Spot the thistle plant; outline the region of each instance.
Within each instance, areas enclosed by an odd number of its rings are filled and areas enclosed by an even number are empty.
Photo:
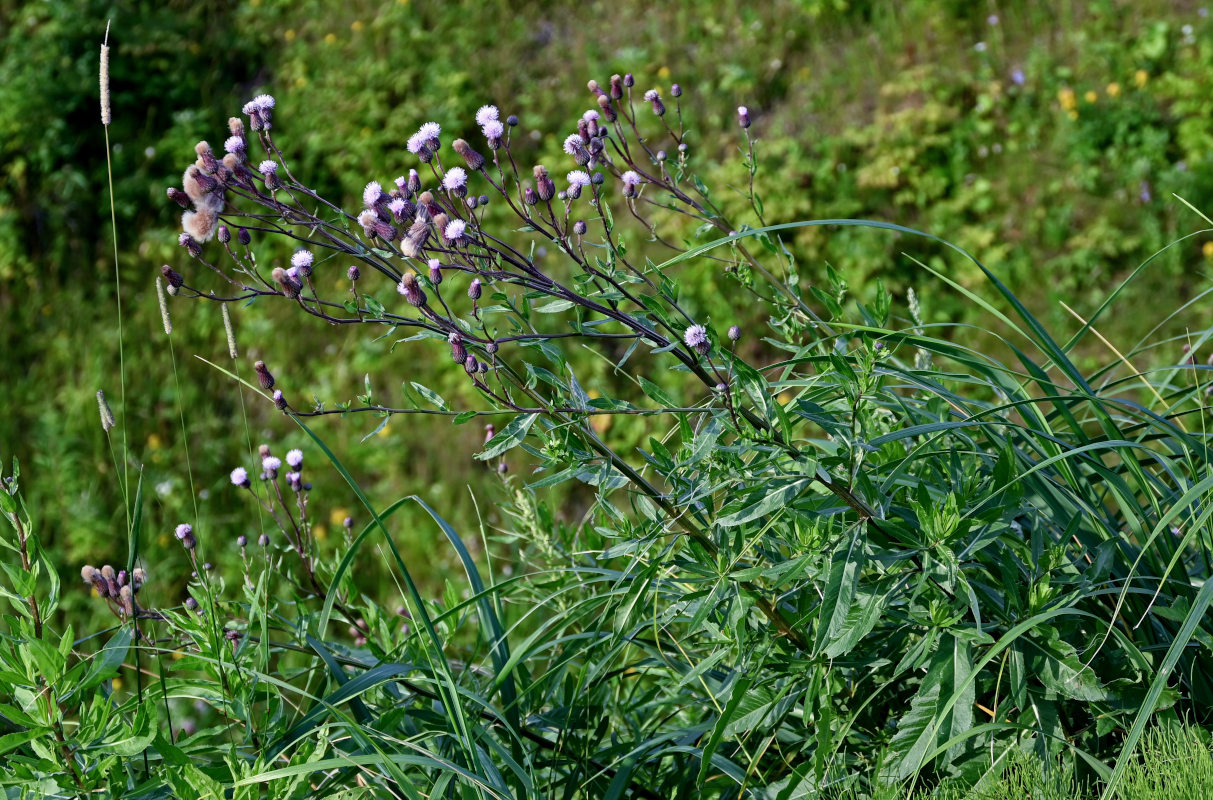
[[[410,165],[367,177],[358,208],[319,196],[295,170],[274,98],[261,94],[230,121],[222,159],[204,142],[171,197],[184,207],[180,240],[191,266],[161,270],[174,295],[236,307],[254,299],[286,304],[329,325],[367,325],[375,336],[449,358],[474,400],[456,410],[428,386],[410,384],[423,401],[463,423],[477,414],[505,416],[477,457],[498,465],[516,447],[534,471],[529,485],[505,475],[507,538],[518,548],[523,574],[485,584],[464,540],[426,504],[467,573],[468,597],[421,597],[380,511],[333,456],[372,520],[331,574],[340,586],[366,537],[379,536],[393,554],[415,626],[380,640],[382,613],[309,577],[296,588],[323,606],[319,628],[302,618],[295,632],[331,673],[330,691],[268,752],[291,763],[245,781],[270,782],[300,773],[301,741],[341,751],[313,768],[325,786],[353,780],[352,763],[401,793],[460,783],[471,796],[815,796],[829,790],[942,779],[972,785],[1022,749],[1088,769],[1110,795],[1156,709],[1174,708],[1203,720],[1210,702],[1207,608],[1213,599],[1204,398],[1198,359],[1156,375],[1137,371],[1147,342],[1086,374],[1070,358],[1115,297],[1060,343],[982,263],[960,251],[986,278],[998,302],[951,284],[990,315],[997,335],[929,327],[912,295],[901,323],[883,285],[856,294],[832,268],[806,292],[784,234],[810,226],[860,225],[940,241],[891,223],[767,221],[759,194],[754,112],[736,108],[743,171],[737,201],[720,202],[695,174],[694,141],[683,115],[684,87],[640,90],[630,74],[588,84],[593,107],[567,124],[561,165],[522,163],[514,141],[518,117],[486,104],[474,116],[480,137],[451,139],[438,122],[425,122],[402,146]],[[285,384],[264,361],[253,365],[264,396],[307,432],[318,415],[419,415],[436,409],[376,402],[369,389],[357,402],[305,403],[306,386]],[[308,577],[316,566],[286,497],[306,499],[274,456],[260,462],[281,530]],[[688,270],[711,270],[731,286],[728,318],[708,318],[678,280]],[[596,502],[580,524],[553,515],[542,490],[569,480],[592,487]],[[609,440],[595,423],[616,416],[644,417],[654,435],[638,445]],[[356,647],[337,662],[313,646],[336,610]],[[608,361],[621,386],[590,392],[574,346]],[[290,241],[290,261],[262,264],[260,243]],[[986,350],[1012,351],[1016,365],[999,363]],[[398,704],[427,713],[401,718],[390,710]],[[343,275],[349,293],[326,291]]]

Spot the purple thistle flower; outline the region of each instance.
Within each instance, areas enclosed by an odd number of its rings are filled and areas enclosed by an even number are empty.
[[[728,329],[728,338],[733,342],[737,342],[741,337],[742,333],[740,327],[735,324]]]
[[[1011,72],[1011,78],[1012,82],[1019,86],[1023,86],[1026,82],[1026,76],[1022,69],[1017,68]]]
[[[468,290],[468,297],[474,301],[479,300],[482,295],[482,281],[478,278],[474,278],[471,283]]]
[[[388,202],[388,208],[397,221],[403,221],[407,209],[407,201],[402,197],[397,197]]]
[[[247,545],[247,536],[241,534],[236,538],[236,543],[239,548],[244,549]]]
[[[583,141],[580,134],[570,134],[564,141],[563,148],[567,155],[576,155],[577,151],[583,148]]]
[[[357,265],[351,265],[347,270],[347,278],[352,282],[357,282],[360,278],[360,271]]]
[[[244,467],[237,467],[231,471],[230,478],[233,485],[242,488],[247,488],[250,484],[247,471]]]
[[[492,105],[483,105],[477,110],[475,118],[478,125],[484,126],[491,122],[496,122],[499,117],[499,112],[496,106]]]
[[[737,109],[738,119],[739,123],[742,128],[746,128],[750,127],[751,122],[748,109],[746,106],[739,106]]]
[[[274,97],[268,94],[260,94],[253,99],[252,103],[262,112],[270,112],[275,106],[275,101]]]
[[[369,208],[375,206],[383,198],[384,194],[380,183],[376,181],[371,181],[365,185],[363,193],[363,204]]]
[[[272,190],[279,188],[281,184],[277,175],[278,165],[276,161],[272,160],[265,160],[259,163],[258,170],[264,180],[266,188]]]
[[[590,176],[585,171],[577,170],[568,172],[567,179],[570,186],[576,185],[582,187],[589,186],[591,182]]]
[[[406,147],[409,152],[415,155],[421,156],[424,160],[428,161],[429,154],[426,148],[426,141],[419,133],[415,133],[406,141]]]
[[[291,257],[292,269],[296,269],[298,273],[306,277],[311,276],[314,259],[314,255],[309,251],[305,249],[297,250]]]
[[[262,533],[258,538],[258,545],[262,547],[267,547],[269,544],[269,537],[267,533]]]
[[[642,181],[640,175],[634,171],[628,170],[622,174],[621,178],[623,185],[623,195],[629,198],[636,197],[638,193],[638,188]]]
[[[442,278],[441,266],[439,261],[437,258],[428,260],[429,277],[431,282],[434,286],[441,284]]]
[[[407,187],[414,194],[420,191],[421,187],[421,181],[419,175],[415,169],[410,169],[409,171]]]
[[[585,111],[581,118],[587,122],[596,122],[600,119],[600,115],[599,111],[592,109]]]
[[[488,141],[491,148],[496,149],[498,148],[505,132],[503,124],[497,120],[490,120],[482,124],[482,132]]]
[[[303,460],[303,452],[299,449],[291,449],[286,455],[286,461],[289,466],[297,470],[301,467]]]
[[[273,456],[267,456],[262,459],[262,467],[268,479],[274,479],[282,465],[281,459]]]
[[[701,355],[706,355],[710,349],[710,344],[707,333],[706,328],[701,325],[696,324],[688,327],[685,332],[683,338],[686,345],[694,350]]]
[[[275,390],[272,397],[272,401],[277,409],[284,410],[287,408],[287,403],[281,390]]]
[[[175,537],[179,540],[185,540],[187,537],[192,535],[192,526],[187,523],[183,523],[176,526],[175,533]]]
[[[225,152],[241,156],[246,152],[247,145],[244,137],[238,136],[230,136],[225,140],[224,145]]]

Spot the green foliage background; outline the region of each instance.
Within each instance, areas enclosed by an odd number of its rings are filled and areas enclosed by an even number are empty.
[[[226,486],[228,473],[258,440],[299,444],[270,407],[253,408],[251,431],[243,430],[240,395],[225,378],[192,357],[220,358],[226,351],[219,314],[196,304],[176,306],[176,381],[151,284],[159,264],[187,261],[175,243],[178,210],[163,194],[189,162],[198,136],[221,142],[226,118],[258,90],[277,96],[276,133],[314,189],[352,204],[366,180],[388,180],[411,165],[402,143],[421,121],[437,119],[450,134],[474,133],[473,111],[486,101],[522,117],[520,160],[563,164],[559,142],[589,100],[583,81],[630,70],[641,87],[679,82],[693,130],[692,157],[712,186],[736,185],[742,177],[734,108],[749,105],[760,142],[759,191],[768,221],[853,217],[894,221],[944,236],[978,255],[1055,327],[1076,326],[1058,301],[1087,313],[1133,266],[1199,221],[1171,193],[1209,210],[1213,171],[1209,84],[1213,63],[1209,22],[1194,3],[1070,2],[981,3],[818,0],[693,3],[352,2],[18,2],[0,1],[0,380],[0,451],[23,459],[48,544],[65,564],[103,560],[121,550],[122,504],[92,395],[101,387],[120,406],[115,293],[96,73],[98,45],[111,18],[114,123],[111,134],[125,325],[127,435],[158,501],[150,523],[165,545],[171,524],[195,516],[203,529],[234,537],[247,517]],[[442,354],[370,342],[261,309],[237,321],[243,363],[265,357],[296,404],[315,396],[330,403],[361,395],[368,372],[380,399],[398,398],[400,380],[416,380],[454,397],[463,383]],[[375,421],[351,419],[322,427],[339,453],[357,451],[362,486],[384,498],[419,492],[462,528],[477,519],[468,492],[486,497],[491,476],[470,458],[483,434],[478,428],[395,422],[363,444]],[[950,271],[965,286],[979,278],[929,246],[859,229],[811,228],[793,238],[803,285],[821,282],[831,264],[861,298],[879,276],[900,301],[910,287],[919,292],[928,321],[973,322],[977,314],[958,294],[932,283],[901,251]],[[1196,241],[1171,250],[1102,332],[1124,351],[1175,306],[1203,292],[1210,257]],[[707,264],[681,272],[690,296],[716,298],[697,311],[719,320],[744,319]],[[645,434],[643,420],[619,421],[610,433],[626,443]],[[335,481],[327,493],[338,521],[351,501]],[[602,364],[586,356],[587,385],[610,380]],[[423,560],[434,543],[420,533],[407,546]],[[576,520],[586,499],[571,495],[561,514]],[[448,565],[420,571],[435,586]],[[177,402],[186,409],[188,441],[182,438]],[[1157,363],[1178,360],[1177,342]]]

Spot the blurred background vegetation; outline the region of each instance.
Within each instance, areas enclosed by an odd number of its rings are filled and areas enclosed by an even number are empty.
[[[192,160],[196,140],[223,141],[227,120],[256,92],[276,96],[275,134],[301,178],[351,209],[368,179],[387,181],[413,166],[403,142],[425,119],[475,140],[474,109],[489,101],[521,117],[515,154],[522,166],[545,161],[559,173],[568,164],[559,144],[590,101],[584,81],[633,71],[639,89],[681,83],[694,164],[721,204],[741,214],[745,201],[735,106],[750,107],[761,160],[758,186],[768,222],[853,217],[893,221],[945,237],[976,254],[1059,331],[1077,327],[1060,302],[1087,315],[1139,262],[1203,222],[1172,195],[1213,210],[1213,40],[1205,9],[1195,2],[1017,2],[792,0],[689,2],[331,2],[271,0],[107,3],[90,0],[0,1],[0,457],[20,457],[34,514],[65,567],[116,558],[126,547],[120,485],[93,395],[102,388],[125,419],[132,464],[143,465],[153,538],[143,550],[159,570],[178,556],[167,535],[176,522],[196,518],[204,549],[246,533],[256,516],[228,484],[228,470],[249,460],[250,441],[301,446],[300,433],[264,402],[248,406],[248,434],[239,390],[195,355],[225,363],[226,349],[218,308],[175,302],[172,347],[161,329],[152,280],[164,262],[195,278],[198,271],[176,244],[180,210],[164,196]],[[421,381],[460,407],[476,406],[444,352],[321,327],[283,307],[236,313],[242,373],[249,378],[253,358],[265,358],[295,406],[354,399],[368,373],[378,401],[401,403],[400,382]],[[475,422],[457,428],[429,418],[398,418],[365,442],[377,419],[328,417],[316,426],[379,504],[416,492],[467,530],[492,503],[498,478],[471,459],[484,433]],[[904,317],[907,289],[918,292],[927,321],[988,326],[960,294],[929,278],[902,250],[975,288],[981,276],[936,248],[868,230],[812,228],[790,239],[806,289],[832,265],[861,297],[882,278]],[[1193,238],[1160,257],[1100,331],[1123,351],[1205,287],[1213,244]],[[115,287],[103,136],[97,102],[97,48],[111,19],[114,181],[127,365],[125,403],[120,403]],[[730,303],[731,285],[707,263],[679,275],[697,312],[727,325],[754,313]],[[330,542],[353,501],[334,476],[314,474],[317,501],[331,505]],[[417,519],[403,525],[406,550],[417,560],[434,559],[432,527]],[[651,434],[652,419],[617,420],[609,434],[626,441]],[[605,363],[586,354],[582,370],[606,389]],[[1172,350],[1151,353],[1156,365],[1180,359],[1181,327]],[[559,513],[575,521],[584,505],[573,493]],[[440,562],[427,571],[435,587],[449,566]],[[261,264],[284,257],[265,242]],[[1080,357],[1104,363],[1110,354],[1094,350]]]

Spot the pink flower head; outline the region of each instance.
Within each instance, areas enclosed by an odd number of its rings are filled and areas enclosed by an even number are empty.
[[[573,170],[567,174],[567,180],[570,186],[584,187],[591,185],[591,178],[585,171],[579,170]]]
[[[241,487],[247,486],[249,482],[247,470],[242,467],[237,467],[231,471],[230,476],[231,481],[234,486]]]
[[[258,167],[258,171],[264,176],[275,175],[278,169],[278,165],[276,161],[272,160],[263,160]]]
[[[312,253],[304,248],[294,253],[291,259],[293,267],[303,270],[311,267],[314,262],[314,257]]]
[[[660,95],[658,89],[651,89],[646,91],[644,95],[644,101],[651,102],[655,100],[660,99]]]
[[[303,460],[303,452],[299,449],[291,449],[286,455],[286,461],[289,466],[297,470],[301,467]]]
[[[579,150],[583,148],[583,142],[580,134],[570,134],[564,141],[563,148],[567,155],[575,155]]]
[[[583,119],[587,122],[597,122],[600,118],[600,113],[596,110],[587,110],[583,115]]]

